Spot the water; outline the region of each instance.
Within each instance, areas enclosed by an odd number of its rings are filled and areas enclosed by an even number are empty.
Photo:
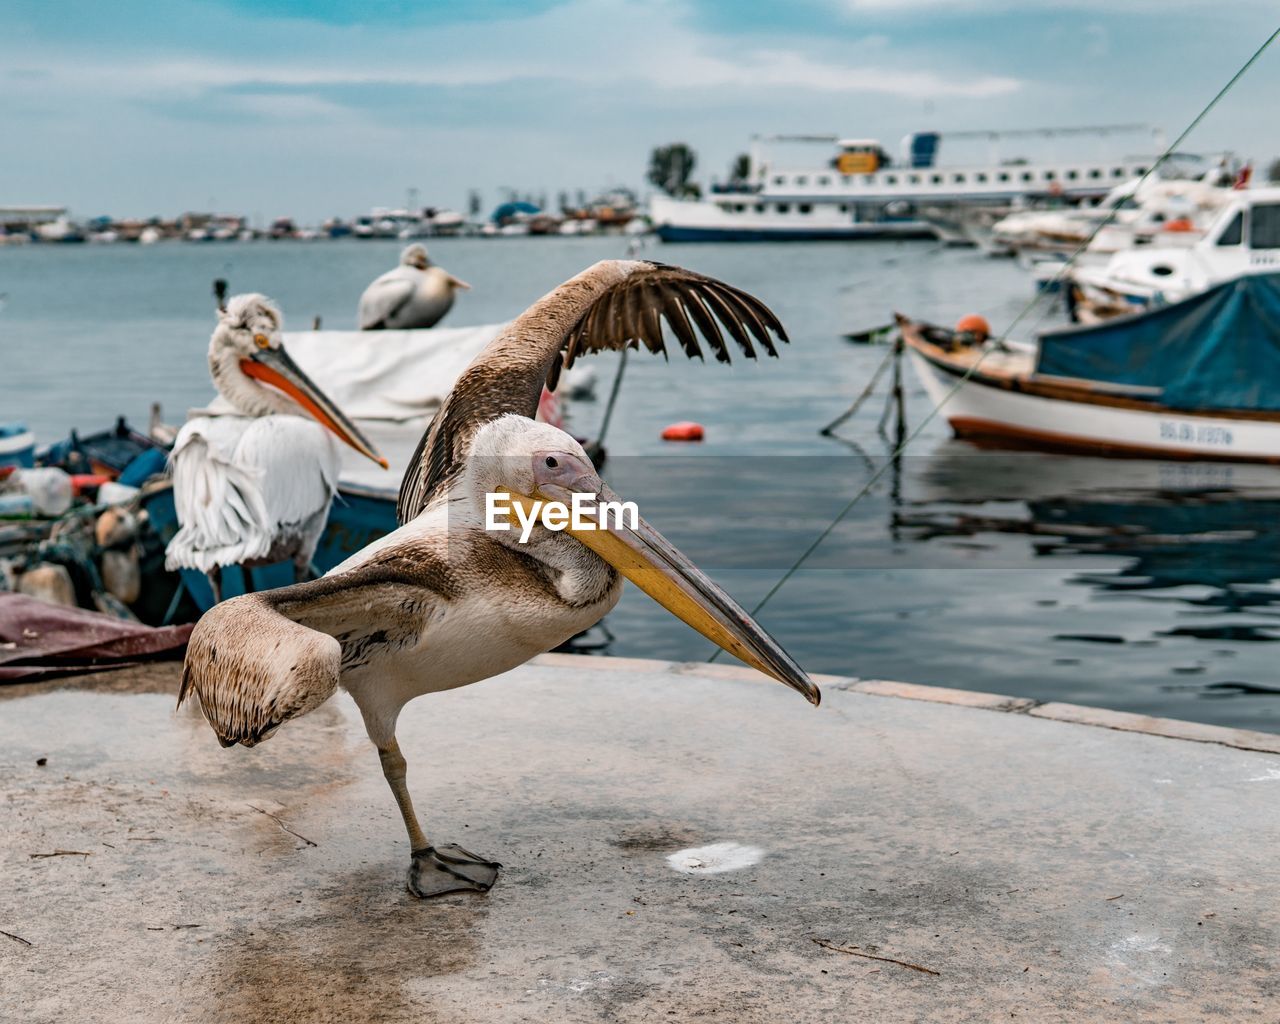
[[[1280,729],[1280,686],[1274,670],[1280,554],[1280,471],[1264,467],[1099,460],[1056,455],[984,452],[950,438],[936,420],[764,609],[761,618],[808,669],[983,690],[1268,730]],[[720,364],[632,357],[609,438],[609,482],[749,606],[755,603],[881,464],[889,448],[875,431],[884,403],[878,396],[842,429],[846,443],[821,437],[817,429],[845,408],[876,368],[885,350],[849,345],[839,335],[887,321],[895,309],[945,322],[977,310],[1001,327],[1030,298],[1030,282],[1015,266],[969,252],[907,243],[651,246],[646,255],[711,273],[761,296],[780,315],[794,341],[776,362]],[[291,327],[305,328],[317,313],[328,328],[350,328],[362,286],[396,260],[397,243],[260,243],[0,249],[0,290],[10,297],[0,317],[0,419],[24,418],[44,441],[109,424],[118,412],[144,422],[151,401],[162,401],[171,420],[210,398],[204,352],[212,323],[211,279],[226,276],[234,291],[261,290],[280,302]],[[621,255],[618,239],[456,239],[431,242],[432,257],[470,284],[447,321],[454,325],[502,321],[595,259]],[[710,645],[631,589],[607,623],[612,654],[705,659]],[[694,418],[708,430],[703,445],[674,446],[658,440],[662,426]],[[908,370],[908,420],[916,426],[931,408]],[[593,436],[601,408],[600,403],[575,406],[573,429]],[[596,357],[605,394],[616,356]]]

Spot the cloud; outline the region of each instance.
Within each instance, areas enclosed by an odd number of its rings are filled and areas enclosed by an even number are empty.
[[[332,26],[306,26],[312,45],[262,58],[259,46],[253,56],[167,53],[164,59],[124,54],[105,62],[99,57],[44,64],[52,80],[43,87],[104,92],[176,112],[185,101],[226,100],[230,95],[312,94],[318,101],[340,104],[394,89],[491,87],[539,80],[597,90],[617,90],[620,99],[644,89],[659,93],[686,92],[685,102],[697,103],[697,91],[787,91],[926,99],[943,96],[978,99],[1007,95],[1023,87],[1020,79],[993,71],[904,67],[884,34],[868,35],[831,46],[821,40],[812,45],[763,46],[734,41],[691,27],[681,4],[578,0],[528,14],[523,13],[486,26],[482,35],[469,25],[439,25],[427,32],[410,24],[388,33],[375,29],[360,39]],[[324,108],[241,100],[241,108],[256,113],[323,115]],[[587,40],[609,38],[608,46],[583,45]],[[371,46],[384,50],[375,61],[368,54]],[[297,5],[288,2],[274,5],[284,11]],[[346,37],[346,53],[334,36]]]

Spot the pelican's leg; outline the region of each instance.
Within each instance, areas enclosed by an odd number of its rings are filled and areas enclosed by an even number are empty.
[[[409,893],[421,898],[462,891],[488,892],[496,880],[500,864],[485,860],[455,845],[435,847],[429,843],[418,821],[406,783],[407,765],[394,736],[387,745],[378,747],[383,772],[401,811],[411,845],[412,859],[407,881]]]

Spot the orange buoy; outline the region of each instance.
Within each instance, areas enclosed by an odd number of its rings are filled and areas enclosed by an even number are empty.
[[[704,436],[704,430],[701,424],[689,421],[685,421],[669,425],[662,431],[661,436],[663,440],[674,441],[702,441]]]
[[[957,321],[954,330],[959,333],[966,333],[974,335],[980,342],[991,336],[990,324],[979,314],[968,314]]]

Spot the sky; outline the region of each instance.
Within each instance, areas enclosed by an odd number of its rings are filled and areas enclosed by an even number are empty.
[[[893,151],[907,132],[1146,122],[1163,128],[1171,141],[1280,22],[1275,0],[792,0],[775,4],[751,0],[453,0],[447,3],[346,0],[8,0],[0,6],[0,120],[6,147],[0,158],[0,204],[67,204],[78,217],[173,215],[185,210],[237,211],[262,222],[286,214],[306,223],[403,204],[411,186],[424,204],[465,208],[469,188],[479,189],[487,211],[511,188],[534,194],[620,185],[643,188],[649,152],[656,145],[683,140],[698,153],[697,178],[722,177],[754,133],[823,133],[879,138]],[[1280,48],[1278,42],[1186,144],[1191,151],[1233,150],[1264,165],[1280,154]],[[1112,145],[1126,153],[1151,151],[1151,141],[1138,135]]]

